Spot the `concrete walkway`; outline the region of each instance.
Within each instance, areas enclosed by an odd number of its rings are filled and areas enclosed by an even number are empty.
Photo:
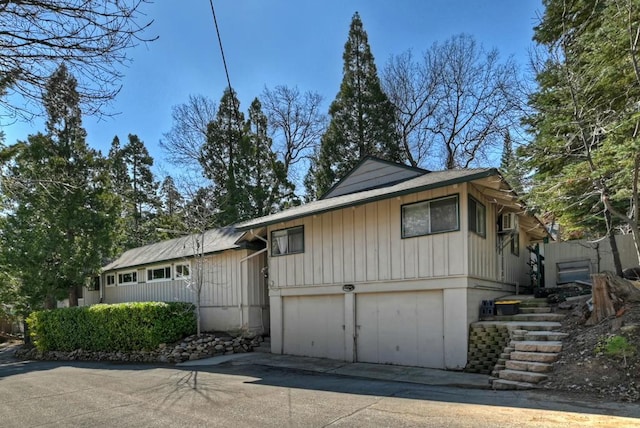
[[[234,365],[258,365],[348,376],[364,378],[406,382],[438,386],[445,386],[480,389],[490,389],[489,376],[485,375],[443,370],[414,367],[361,363],[354,363],[325,359],[263,353],[250,353],[219,356],[205,359],[185,362],[177,365],[179,367],[211,366],[229,362]]]

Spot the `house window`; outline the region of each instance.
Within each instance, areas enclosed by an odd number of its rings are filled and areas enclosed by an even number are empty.
[[[402,206],[402,237],[405,238],[459,230],[458,199],[458,195],[415,203]]]
[[[190,266],[187,264],[179,264],[175,266],[176,278],[176,279],[183,278],[189,278],[190,276]]]
[[[299,253],[304,252],[304,230],[303,226],[298,226],[292,228],[272,231],[271,236],[271,255],[275,256]]]
[[[123,272],[118,274],[118,285],[126,285],[133,284],[137,283],[137,271],[131,271],[127,272]]]
[[[166,280],[171,279],[171,269],[168,265],[167,267],[163,267],[150,269],[147,270],[147,281],[151,281]]]
[[[486,237],[486,210],[485,206],[476,200],[472,197],[469,197],[468,201],[469,221],[469,230],[483,237]]]
[[[516,255],[514,256],[519,256],[520,243],[519,242],[519,233],[515,233],[511,235],[511,240],[510,244],[511,254]]]
[[[115,276],[115,274],[109,274],[105,276],[106,286],[111,287],[116,285]]]

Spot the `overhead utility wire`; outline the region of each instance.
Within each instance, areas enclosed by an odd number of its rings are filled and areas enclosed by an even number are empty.
[[[218,40],[222,58],[224,68],[228,85],[230,91],[232,91],[228,69],[226,61],[223,47],[220,34],[214,7],[213,0],[209,0],[212,13],[215,27]]]

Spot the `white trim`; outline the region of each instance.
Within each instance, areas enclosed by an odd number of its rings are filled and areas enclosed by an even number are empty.
[[[156,265],[158,266],[150,267],[146,268],[145,272],[146,282],[149,283],[166,281],[170,281],[173,279],[172,274],[172,266],[170,265]],[[169,275],[161,278],[152,278],[154,279],[149,278],[149,273],[153,271],[160,270],[164,270],[166,274],[166,269],[169,269]]]
[[[138,276],[138,271],[136,270],[129,270],[125,271],[117,272],[117,286],[123,286],[137,284],[139,279]],[[120,282],[121,276],[121,275],[125,275],[130,273],[135,275],[135,279],[134,281],[126,282]]]
[[[115,273],[108,273],[110,274],[105,274],[105,278],[104,281],[105,287],[116,287],[117,285],[117,277]],[[108,279],[109,277],[113,278],[113,281],[110,285]]]
[[[191,271],[192,271],[190,262],[184,262],[180,263],[175,263],[174,266],[174,276],[175,280],[187,280],[191,278]],[[182,274],[178,272],[179,268],[180,267],[187,267],[188,271],[188,275],[182,275]]]

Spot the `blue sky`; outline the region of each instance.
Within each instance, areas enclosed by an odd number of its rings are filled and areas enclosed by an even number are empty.
[[[342,76],[342,55],[351,19],[355,11],[360,12],[379,71],[391,55],[410,49],[419,54],[437,41],[441,42],[458,33],[472,34],[486,48],[497,48],[503,58],[512,55],[525,68],[534,27],[543,11],[541,0],[499,0],[483,1],[461,0],[333,0],[315,1],[271,0],[214,0],[219,25],[232,85],[237,92],[243,112],[266,85],[271,88],[277,85],[297,86],[301,91],[312,90],[323,95],[326,109],[338,92]],[[159,143],[163,134],[171,128],[171,106],[186,102],[189,94],[203,94],[218,102],[227,84],[208,0],[185,0],[181,2],[158,0],[146,7],[147,16],[155,21],[148,34],[160,36],[157,41],[136,47],[128,52],[133,62],[124,70],[121,93],[108,109],[116,116],[100,120],[90,117],[83,118],[90,145],[106,153],[115,134],[123,141],[129,133],[137,134],[145,143],[156,162],[156,171],[160,174],[168,169]],[[43,122],[38,120],[31,123],[17,123],[3,127],[8,145],[44,129]]]

